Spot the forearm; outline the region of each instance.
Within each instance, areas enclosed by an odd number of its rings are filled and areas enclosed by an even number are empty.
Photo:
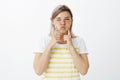
[[[76,67],[82,75],[85,75],[87,73],[89,66],[88,60],[83,58],[75,49],[73,45],[70,45],[69,47],[72,55],[73,57],[74,63]]]
[[[51,50],[53,46],[52,42],[51,44],[50,42],[46,48],[43,53],[38,60],[37,59],[36,66],[37,74],[41,75],[46,69],[49,63],[50,58]]]

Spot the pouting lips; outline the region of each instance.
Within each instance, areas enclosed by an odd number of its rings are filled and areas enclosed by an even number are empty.
[[[65,29],[65,27],[61,27],[61,29]]]

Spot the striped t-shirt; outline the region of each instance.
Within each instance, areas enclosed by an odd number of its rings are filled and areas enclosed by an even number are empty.
[[[75,66],[73,60],[73,58],[70,51],[68,47],[68,44],[58,44],[58,43],[52,48],[51,53],[49,64],[47,67],[46,71],[42,74],[41,78],[43,79],[41,80],[80,80],[80,74],[76,67]],[[85,40],[84,42],[83,38],[77,37],[76,38],[72,38],[72,40],[74,47],[78,52],[80,54],[85,54],[89,53],[87,51],[87,49],[85,45]],[[35,51],[38,52],[42,53],[44,50],[46,46],[49,42],[50,41],[50,37],[48,36],[49,37],[44,37],[40,43],[38,47],[38,50]]]

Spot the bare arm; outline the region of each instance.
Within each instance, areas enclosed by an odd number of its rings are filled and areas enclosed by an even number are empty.
[[[75,49],[72,44],[71,46],[70,44],[70,47],[71,53],[73,57],[74,63],[76,67],[82,75],[85,75],[87,72],[89,68],[89,63],[88,58],[86,54],[79,54]]]
[[[52,37],[51,35],[52,38],[50,42],[46,47],[43,53],[42,54],[40,53],[36,54],[34,60],[34,69],[37,74],[40,75],[45,71],[49,63],[51,51],[52,47],[59,41],[59,37],[57,38],[56,34],[56,30],[52,32]]]
[[[39,75],[41,75],[46,69],[49,63],[50,58],[51,48],[52,48],[54,44],[53,43],[49,43],[48,45],[42,54],[41,53],[37,53],[35,56],[34,60],[34,64],[33,64],[35,72]]]
[[[68,34],[64,36],[64,40],[66,40],[68,45],[69,45],[69,48],[73,57],[74,63],[76,67],[82,75],[85,75],[87,73],[89,66],[88,58],[86,54],[79,54],[75,49],[73,45],[71,37],[71,33],[69,29],[68,32]]]

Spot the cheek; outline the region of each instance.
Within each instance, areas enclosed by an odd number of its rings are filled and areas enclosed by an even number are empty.
[[[55,27],[56,26],[60,25],[60,23],[58,22],[54,22]]]
[[[57,22],[56,24],[54,24],[56,29],[60,30],[60,26]]]
[[[59,22],[54,22],[54,26],[58,29],[60,29],[60,25]]]
[[[71,25],[73,23],[70,21],[66,21],[66,24]]]
[[[67,26],[67,28],[70,28],[71,27],[71,23],[68,23]]]

